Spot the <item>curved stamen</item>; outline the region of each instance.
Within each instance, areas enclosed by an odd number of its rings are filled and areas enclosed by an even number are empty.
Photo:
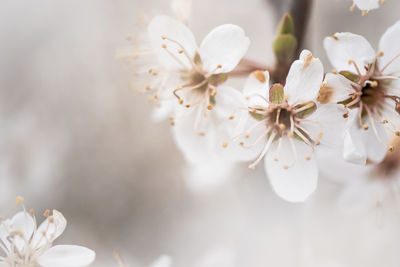
[[[261,161],[268,151],[273,141],[276,136],[276,133],[273,132],[269,138],[267,143],[264,148],[262,152],[256,160],[251,164],[249,166],[250,169],[254,169],[257,164]]]

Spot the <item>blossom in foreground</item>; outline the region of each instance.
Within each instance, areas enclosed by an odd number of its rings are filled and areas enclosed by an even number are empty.
[[[238,143],[244,147],[254,148],[261,142],[264,148],[258,157],[249,167],[254,168],[264,157],[264,168],[273,188],[278,195],[287,201],[296,202],[304,201],[316,188],[318,175],[315,152],[319,145],[330,147],[337,145],[342,137],[342,131],[339,106],[335,104],[319,105],[316,100],[324,77],[323,67],[319,59],[313,57],[310,51],[304,50],[301,54],[299,59],[292,64],[286,80],[286,85],[275,84],[270,89],[268,72],[257,71],[250,75],[243,90],[249,106],[249,112],[253,120],[253,126],[243,132],[244,139]]]
[[[67,267],[81,267],[90,265],[95,260],[95,252],[85,247],[70,245],[52,245],[53,241],[63,233],[67,223],[65,217],[59,212],[54,209],[51,215],[48,209],[44,214],[46,218],[38,228],[33,210],[28,212],[24,209],[16,214],[10,219],[0,221],[0,246],[6,256],[0,258],[0,266],[33,267],[37,266],[50,267],[58,266]],[[17,197],[17,204],[22,204],[23,198]]]
[[[391,151],[394,149],[388,145],[388,132],[400,137],[399,127],[400,99],[400,50],[396,44],[400,42],[400,22],[398,22],[385,32],[380,41],[378,54],[376,53],[367,40],[362,36],[350,33],[338,33],[324,39],[324,46],[332,65],[340,74],[327,74],[325,83],[320,92],[320,101],[324,103],[342,103],[347,110],[342,116],[348,120],[344,141],[344,159],[352,163],[365,164],[367,160],[378,163],[385,157],[387,150]]]
[[[350,9],[352,12],[355,8],[356,7],[362,11],[362,15],[364,16],[365,15],[371,10],[379,8],[380,4],[383,4],[387,1],[385,0],[353,0],[353,4],[350,8]]]

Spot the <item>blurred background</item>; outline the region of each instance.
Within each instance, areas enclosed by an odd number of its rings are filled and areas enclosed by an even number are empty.
[[[39,215],[47,208],[56,208],[64,214],[69,224],[64,235],[55,242],[61,244],[81,244],[97,251],[96,266],[117,266],[112,251],[118,251],[129,266],[147,266],[161,254],[172,256],[174,267],[308,266],[328,267],[351,266],[373,266],[398,267],[400,263],[398,244],[400,237],[399,206],[389,199],[385,205],[368,206],[369,191],[361,189],[350,203],[341,205],[339,200],[343,190],[341,185],[321,177],[317,193],[305,204],[289,204],[280,199],[272,192],[261,165],[254,171],[248,170],[245,164],[238,166],[221,185],[194,190],[186,185],[187,167],[181,154],[175,147],[168,122],[154,123],[151,119],[152,106],[130,86],[132,77],[124,62],[115,59],[116,49],[126,45],[125,36],[138,30],[136,17],[143,12],[149,14],[169,13],[169,0],[35,0],[2,0],[0,12],[0,213],[4,218],[16,212],[15,197],[20,194],[25,197],[27,207],[33,207]],[[271,45],[277,20],[283,14],[276,14],[267,0],[193,0],[193,14],[189,23],[199,41],[214,27],[224,23],[234,23],[243,27],[252,41],[248,57],[269,64],[273,63]],[[348,31],[364,35],[376,47],[383,31],[399,19],[400,2],[393,0],[362,18],[359,11],[349,12],[350,0],[315,0],[305,45],[330,68],[322,44],[323,38],[338,31]],[[343,207],[358,201],[362,208],[349,210]]]

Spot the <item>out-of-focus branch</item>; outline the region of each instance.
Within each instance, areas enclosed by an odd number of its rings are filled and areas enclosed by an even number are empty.
[[[277,53],[282,49],[289,44],[288,42],[289,36],[282,36],[278,28],[278,35],[274,43],[275,55],[279,57],[271,76],[273,83],[280,83],[284,84],[287,75],[292,62],[298,57],[300,52],[304,47],[305,38],[309,19],[311,11],[313,0],[267,0],[274,9],[274,13],[281,21],[289,17],[286,15],[282,18],[282,15],[288,13],[290,14],[292,22],[294,26],[294,31],[290,31],[291,37],[291,47],[295,46],[295,50],[290,50],[291,56],[287,57],[286,60],[282,60]],[[282,33],[286,34],[287,32]],[[277,47],[278,52],[276,50]]]
[[[310,18],[313,0],[266,0],[274,9],[274,13],[278,21],[282,16],[282,15],[286,13],[290,13],[293,19],[295,27],[295,35],[298,41],[298,53],[303,48],[304,42],[304,38],[306,34],[309,18]]]

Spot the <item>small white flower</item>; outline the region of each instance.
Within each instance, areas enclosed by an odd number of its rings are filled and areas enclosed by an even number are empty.
[[[342,75],[327,74],[324,86],[321,89],[320,97],[322,102],[342,103],[347,110],[343,115],[348,121],[344,142],[344,158],[350,162],[364,164],[369,160],[373,162],[380,162],[384,158],[387,151],[388,143],[387,130],[399,136],[400,90],[400,50],[397,45],[400,41],[400,22],[398,22],[385,32],[380,41],[380,52],[376,53],[366,39],[362,36],[350,33],[338,33],[324,39],[324,47],[333,66]]]
[[[317,105],[316,99],[324,76],[323,67],[319,59],[313,57],[309,51],[305,50],[300,54],[300,59],[295,61],[292,65],[286,80],[286,85],[275,84],[270,89],[268,72],[255,72],[249,77],[245,86],[244,93],[248,102],[250,114],[257,122],[249,129],[243,133],[245,140],[238,142],[245,147],[254,147],[262,141],[264,147],[259,156],[249,167],[254,168],[264,157],[264,168],[273,188],[278,195],[287,201],[296,202],[304,201],[316,188],[318,175],[317,165],[314,156],[314,151],[318,145],[334,146],[341,143],[342,129],[338,104]]]
[[[174,116],[170,116],[170,122],[174,127],[174,134],[177,145],[183,152],[188,161],[196,163],[208,160],[212,161],[218,158],[218,150],[222,153],[229,153],[223,151],[220,146],[222,140],[227,138],[229,129],[227,122],[239,119],[235,115],[238,110],[239,106],[243,106],[242,98],[240,92],[225,84],[229,72],[235,68],[248,49],[250,41],[241,28],[235,25],[227,24],[216,27],[207,35],[198,47],[194,36],[188,27],[182,23],[167,16],[160,16],[153,19],[148,28],[153,49],[157,51],[159,65],[165,70],[168,70],[169,80],[175,81],[175,86],[159,87],[157,93],[174,102]]]
[[[387,1],[385,0],[353,0],[353,4],[350,8],[351,12],[352,11],[356,8],[355,7],[359,8],[362,12],[363,17],[365,15],[371,10],[379,8],[380,4],[383,4]]]
[[[38,266],[47,267],[81,267],[90,265],[95,260],[95,255],[94,251],[84,247],[72,245],[52,245],[53,241],[62,234],[66,226],[66,220],[60,212],[53,210],[52,216],[49,211],[45,211],[46,220],[37,228],[36,219],[32,211],[28,213],[25,209],[19,212],[10,219],[0,221],[0,248],[4,251],[5,256],[0,258],[0,265],[22,267],[34,267]]]

